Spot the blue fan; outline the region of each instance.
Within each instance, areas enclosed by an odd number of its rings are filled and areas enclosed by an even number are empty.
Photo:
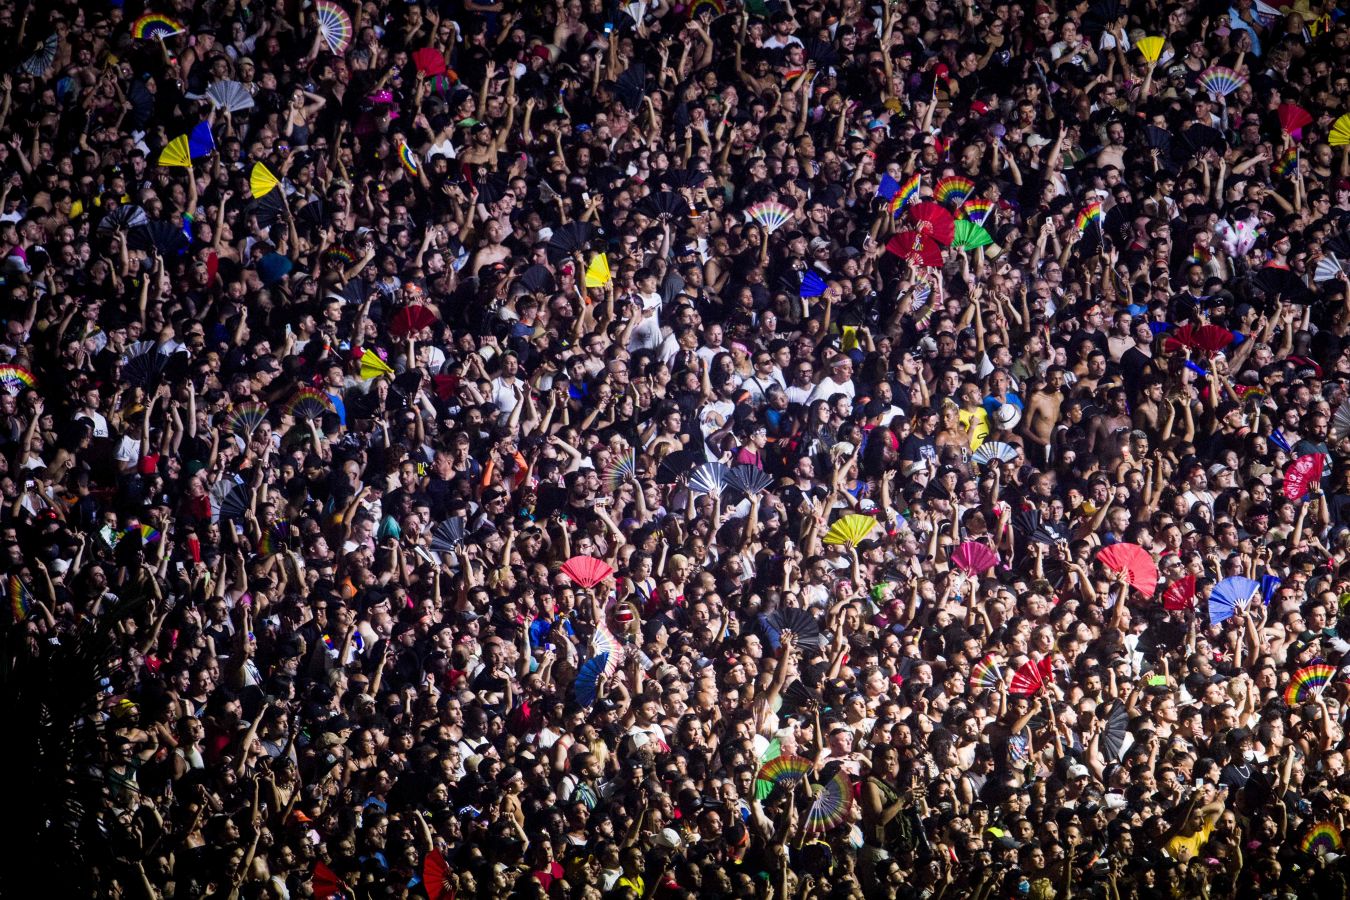
[[[588,707],[595,702],[597,693],[598,683],[606,668],[609,658],[609,652],[602,652],[583,663],[578,672],[574,682],[574,697],[580,705]]]
[[[1282,583],[1278,576],[1268,574],[1261,577],[1260,585],[1261,595],[1264,604],[1268,606]]]
[[[215,150],[216,144],[209,122],[204,120],[196,125],[188,136],[189,148],[189,154],[193,159],[208,156]]]
[[[1290,445],[1280,429],[1275,429],[1269,437],[1269,441],[1286,453],[1292,453]]]
[[[877,195],[889,202],[900,189],[900,184],[888,174],[883,174],[877,188]]]
[[[803,275],[801,281],[800,296],[803,298],[813,298],[821,296],[824,292],[826,288],[826,284],[824,280],[818,273],[813,270],[807,270]]]
[[[1156,336],[1156,335],[1165,333],[1174,327],[1171,323],[1152,321],[1148,323],[1152,333]]]
[[[1219,624],[1231,617],[1240,609],[1245,607],[1255,592],[1261,588],[1259,583],[1243,576],[1231,576],[1219,582],[1213,589],[1209,598],[1209,610],[1211,624]]]

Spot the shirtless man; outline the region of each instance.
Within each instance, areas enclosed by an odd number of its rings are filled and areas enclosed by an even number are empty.
[[[1161,417],[1165,408],[1164,403],[1165,390],[1162,380],[1157,378],[1149,378],[1144,384],[1132,415],[1133,426],[1143,431],[1149,436],[1150,442],[1156,441],[1162,429]]]
[[[1122,123],[1118,121],[1111,121],[1106,127],[1106,143],[1097,155],[1096,164],[1099,169],[1109,165],[1124,170],[1124,153],[1127,148],[1125,142],[1125,130]]]
[[[1026,442],[1026,457],[1034,465],[1040,466],[1048,463],[1048,450],[1059,418],[1060,408],[1063,401],[1064,371],[1061,366],[1052,366],[1047,370],[1045,382],[1028,398],[1022,421],[1021,433]]]
[[[497,219],[491,219],[485,224],[487,243],[475,253],[469,268],[471,273],[476,274],[483,266],[489,266],[507,259],[511,256],[511,250],[502,244],[503,230],[501,224]]]
[[[1106,414],[1098,418],[1089,435],[1089,450],[1099,458],[1103,470],[1110,472],[1122,457],[1121,448],[1132,428],[1132,421],[1129,413],[1126,393],[1123,388],[1113,388],[1108,395],[1108,410]]]

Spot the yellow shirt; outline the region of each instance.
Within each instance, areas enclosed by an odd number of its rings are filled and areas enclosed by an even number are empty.
[[[1215,827],[1215,822],[1207,822],[1201,829],[1189,836],[1178,835],[1169,840],[1165,848],[1171,857],[1182,862],[1187,862],[1198,854],[1203,846],[1209,839]]]
[[[990,433],[988,411],[981,407],[972,412],[962,409],[958,411],[958,420],[970,435],[970,447],[972,451],[978,450],[983,443],[987,440]],[[974,426],[970,425],[973,418]]]

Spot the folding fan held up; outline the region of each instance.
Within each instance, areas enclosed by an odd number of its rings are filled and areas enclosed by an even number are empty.
[[[331,53],[339,56],[345,53],[351,42],[353,35],[353,23],[349,14],[340,6],[331,0],[319,0],[315,7],[318,20],[319,34]]]
[[[185,134],[170,141],[161,151],[157,161],[158,165],[166,167],[173,167],[192,168],[192,162],[188,138]]]
[[[905,210],[907,206],[919,199],[921,186],[921,174],[916,173],[900,185],[898,189],[891,197],[888,205],[893,215],[898,216]]]
[[[333,900],[346,888],[345,884],[330,867],[321,861],[315,863],[311,883],[312,894],[318,900]]]
[[[964,201],[958,212],[962,219],[968,220],[978,225],[982,225],[987,219],[994,206],[993,202],[983,198],[975,198]]]
[[[1169,584],[1162,596],[1164,608],[1171,611],[1177,611],[1189,609],[1193,606],[1197,587],[1196,575],[1192,574]]]
[[[1097,558],[1108,570],[1119,573],[1123,571],[1130,586],[1146,596],[1151,596],[1156,588],[1158,579],[1158,572],[1156,564],[1148,552],[1138,545],[1130,543],[1117,543],[1105,548],[1098,553]]]
[[[393,376],[394,370],[374,351],[366,348],[360,357],[359,374],[361,378],[368,381],[381,376]]]
[[[990,441],[982,444],[972,455],[972,460],[978,465],[987,465],[993,462],[1011,462],[1017,458],[1017,449],[1011,445],[997,441]]]
[[[1159,36],[1149,36],[1140,39],[1135,45],[1144,59],[1153,66],[1157,63],[1164,49],[1165,39]]]
[[[785,205],[771,201],[763,201],[746,208],[745,213],[747,221],[754,222],[762,227],[770,234],[774,232],[788,221],[791,217],[792,213]]]
[[[280,184],[280,180],[263,164],[259,162],[254,164],[250,172],[250,189],[254,199],[259,199],[267,195]]]
[[[846,544],[851,547],[856,548],[873,530],[877,524],[877,520],[872,517],[859,514],[848,514],[835,521],[823,539],[825,544]]]
[[[228,80],[212,83],[206,90],[205,95],[217,108],[225,109],[233,114],[252,109],[255,104],[254,98],[240,82]]]
[[[1336,671],[1333,666],[1326,664],[1315,664],[1301,668],[1295,672],[1285,690],[1284,698],[1287,705],[1294,706],[1304,703],[1321,694],[1334,677]]]
[[[714,461],[700,465],[689,475],[688,486],[692,492],[714,496],[719,496],[728,483],[730,468],[723,463]]]
[[[578,555],[571,558],[562,565],[561,571],[571,579],[585,589],[590,589],[613,574],[613,569],[605,562],[596,558],[582,555]]]
[[[1213,325],[1204,325],[1197,328],[1189,323],[1174,330],[1164,341],[1164,351],[1171,352],[1183,347],[1203,351],[1208,354],[1219,352],[1225,348],[1232,342],[1234,335],[1226,329]]]
[[[310,421],[316,420],[326,413],[335,411],[335,407],[331,398],[324,392],[312,387],[300,387],[285,409],[293,417]]]
[[[419,332],[435,323],[437,319],[431,309],[421,304],[412,304],[401,309],[393,315],[389,323],[389,331],[392,336],[402,339],[412,334]]]
[[[1208,603],[1211,625],[1217,625],[1232,617],[1239,609],[1245,609],[1252,599],[1260,590],[1260,583],[1243,576],[1231,576],[1219,582],[1211,591]]]
[[[952,248],[970,250],[988,246],[993,243],[993,238],[985,228],[967,219],[962,219],[955,222]]]
[[[36,379],[32,372],[25,367],[15,364],[2,364],[0,368],[0,386],[8,393],[17,395],[25,388],[36,386]]]
[[[448,72],[444,54],[432,47],[424,47],[412,53],[412,60],[418,72],[430,78]]]
[[[843,823],[846,819],[852,803],[852,788],[846,775],[841,771],[823,784],[811,785],[809,790],[813,799],[805,819],[805,830],[809,833],[823,833]]]
[[[975,183],[971,180],[962,176],[953,175],[942,178],[934,185],[933,196],[937,201],[958,208],[975,190]]]
[[[1319,482],[1323,474],[1324,458],[1320,452],[1301,456],[1286,468],[1282,491],[1287,498],[1296,502],[1301,501],[1307,494],[1312,485]]]
[[[765,786],[762,790],[757,782],[756,788],[757,798],[763,800],[771,793],[773,788],[780,785],[787,786],[803,779],[809,774],[813,767],[809,760],[793,755],[780,755],[762,765],[756,779]]]
[[[985,690],[995,690],[1003,681],[1005,676],[1001,667],[992,655],[986,655],[971,667],[970,682]]]
[[[185,30],[184,25],[176,19],[156,13],[147,13],[136,20],[133,24],[131,31],[133,37],[140,40],[163,40],[181,33]]]
[[[416,177],[421,173],[420,163],[415,153],[404,140],[399,140],[396,151],[401,167],[411,176]]]
[[[822,296],[827,288],[827,284],[820,274],[813,269],[807,269],[802,276],[799,294],[804,300]]]
[[[773,483],[773,477],[755,465],[738,465],[730,470],[726,482],[732,487],[751,498],[758,496]]]
[[[187,136],[190,157],[194,159],[209,156],[216,148],[215,139],[209,121],[203,120],[197,124]]]
[[[1329,132],[1327,140],[1330,145],[1334,147],[1340,147],[1350,144],[1350,114],[1344,114],[1337,119],[1333,124]]]
[[[1288,134],[1297,141],[1302,138],[1301,129],[1313,121],[1311,114],[1305,109],[1293,103],[1282,103],[1277,108],[1277,117],[1282,131]]]
[[[1347,269],[1335,254],[1328,253],[1317,261],[1313,277],[1315,284],[1338,279],[1347,274]]]
[[[983,544],[972,541],[965,541],[951,554],[951,563],[960,570],[970,576],[980,576],[998,564],[998,555]]]
[[[1324,856],[1328,854],[1341,852],[1344,846],[1341,831],[1335,823],[1328,821],[1323,821],[1313,825],[1304,836],[1300,842],[1300,849],[1304,852],[1314,856]]]
[[[636,477],[636,459],[633,452],[629,451],[628,453],[612,461],[605,469],[603,478],[612,492],[617,492],[627,479]]]
[[[921,201],[911,205],[907,212],[914,231],[931,238],[944,246],[952,245],[954,237],[954,220],[951,212],[939,204],[931,201]]]
[[[1199,85],[1210,94],[1219,97],[1225,97],[1237,90],[1247,83],[1246,77],[1231,69],[1216,65],[1206,69],[1199,75]]]
[[[901,258],[920,265],[936,268],[943,266],[943,250],[933,238],[915,231],[901,231],[890,238],[885,246],[887,251]]]
[[[612,273],[605,253],[597,253],[591,260],[584,273],[584,286],[589,289],[607,287],[612,281]]]
[[[427,853],[424,859],[422,869],[422,885],[427,894],[428,900],[454,900],[455,890],[449,878],[450,870],[444,856],[440,851],[433,849]]]
[[[256,430],[267,417],[267,409],[265,405],[254,403],[245,403],[238,406],[230,413],[227,421],[230,432],[246,441],[250,440]]]
[[[1030,660],[1025,663],[1014,672],[1009,683],[1009,693],[1025,695],[1033,695],[1037,693],[1052,680],[1053,670],[1053,658],[1048,656],[1038,661]]]
[[[596,701],[600,678],[606,671],[611,654],[606,652],[593,657],[582,664],[578,670],[573,685],[574,698],[582,706],[589,707]]]
[[[1350,400],[1346,400],[1334,411],[1329,429],[1329,433],[1332,439],[1338,442],[1350,435]]]

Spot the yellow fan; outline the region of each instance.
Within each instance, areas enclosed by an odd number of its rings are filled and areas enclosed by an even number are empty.
[[[174,139],[162,149],[158,162],[159,166],[192,168],[188,137],[185,134]]]
[[[255,163],[250,173],[250,187],[254,199],[258,199],[269,193],[279,185],[279,180],[263,163]]]
[[[1155,64],[1161,56],[1165,41],[1163,37],[1153,36],[1149,36],[1140,39],[1135,45],[1145,59],[1151,64]]]
[[[835,521],[824,538],[824,542],[828,544],[846,544],[855,548],[870,534],[877,524],[877,520],[869,516],[857,514],[848,514]]]
[[[611,282],[612,276],[606,253],[599,253],[591,261],[584,274],[584,287],[589,288],[605,287]]]
[[[1340,117],[1333,123],[1328,136],[1328,143],[1334,147],[1344,146],[1350,143],[1350,114],[1345,114]]]
[[[841,350],[846,353],[858,349],[860,345],[857,334],[857,326],[842,326],[841,345]]]
[[[371,380],[382,375],[394,375],[393,369],[373,351],[367,349],[360,358],[360,377],[366,380]]]

